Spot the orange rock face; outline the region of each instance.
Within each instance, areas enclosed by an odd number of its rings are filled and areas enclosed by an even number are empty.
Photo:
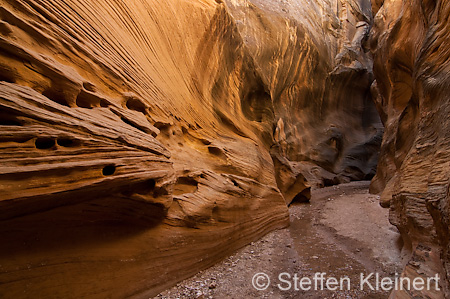
[[[383,128],[370,97],[372,70],[366,47],[372,8],[369,1],[211,1],[207,0],[141,1],[66,1],[2,0],[0,11],[0,237],[0,294],[9,297],[147,297],[214,263],[233,251],[272,230],[288,225],[287,202],[309,200],[309,187],[372,177],[374,173]]]
[[[449,256],[449,195],[450,173],[450,110],[449,85],[450,79],[448,74],[450,46],[449,41],[450,28],[448,19],[450,8],[450,1],[385,1],[376,16],[371,41],[371,47],[374,54],[374,71],[376,80],[373,86],[374,94],[378,95],[376,103],[382,119],[386,127],[377,174],[372,183],[372,192],[382,192],[382,204],[390,207],[390,221],[397,226],[402,233],[409,256],[403,275],[414,278],[420,276],[434,276],[437,272],[441,278],[442,293],[424,292],[419,297],[441,298],[450,295],[448,283],[450,271]],[[413,293],[397,292],[392,295],[404,298],[417,295]]]

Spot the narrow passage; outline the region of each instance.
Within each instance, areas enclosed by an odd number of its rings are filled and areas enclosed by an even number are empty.
[[[156,298],[388,298],[389,292],[371,289],[376,287],[375,276],[377,272],[380,278],[389,277],[394,279],[396,274],[401,272],[401,238],[396,228],[388,223],[388,209],[384,209],[379,206],[377,197],[368,193],[369,182],[354,182],[352,183],[313,190],[311,203],[293,205],[289,208],[291,224],[289,228],[272,232],[262,239],[243,248],[234,255],[189,279],[181,282],[176,286],[159,294]],[[256,273],[265,273],[270,280],[267,289],[259,291],[252,284],[252,280]],[[322,290],[319,278],[313,279],[318,273],[324,273],[324,279],[337,278],[338,285],[330,283],[330,287],[338,290]],[[366,279],[371,273],[375,273],[363,285],[361,291],[361,275]],[[264,287],[266,277],[259,279],[258,283]],[[325,279],[322,286],[326,289]],[[311,283],[308,291],[308,279]],[[303,285],[299,284],[303,277]]]

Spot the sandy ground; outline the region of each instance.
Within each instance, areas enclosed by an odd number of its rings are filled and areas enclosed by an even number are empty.
[[[388,298],[389,292],[376,289],[375,274],[379,274],[380,278],[389,277],[393,278],[401,269],[401,239],[396,228],[388,223],[388,210],[379,206],[377,197],[368,193],[368,182],[353,182],[353,183],[313,190],[311,203],[291,205],[290,209],[291,223],[289,228],[270,233],[262,239],[243,248],[223,261],[191,278],[181,282],[176,286],[159,294],[156,298]],[[368,283],[361,283],[361,277],[366,278]],[[252,282],[265,290],[257,290]],[[323,271],[324,282],[318,278]],[[266,275],[255,276],[258,272]]]

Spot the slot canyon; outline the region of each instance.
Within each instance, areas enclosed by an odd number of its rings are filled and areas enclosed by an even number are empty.
[[[0,298],[450,298],[450,0],[0,0]],[[313,278],[317,272],[352,279],[351,289],[294,290],[280,287],[278,274],[283,272]],[[438,277],[435,287],[375,289],[358,287],[357,280],[375,271],[387,279],[422,280]],[[266,272],[272,283],[259,290],[253,275]]]

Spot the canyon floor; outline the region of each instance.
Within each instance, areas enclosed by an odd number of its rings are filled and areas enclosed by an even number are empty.
[[[294,204],[290,207],[290,227],[270,233],[260,240],[245,247],[232,256],[167,290],[154,298],[387,298],[390,293],[370,289],[377,286],[373,275],[369,278],[361,291],[361,274],[365,279],[372,273],[379,273],[380,277],[394,277],[401,272],[401,238],[396,228],[388,223],[388,210],[379,206],[377,197],[368,193],[369,182],[355,182],[313,190],[310,203]],[[316,288],[314,277],[318,272],[326,272],[325,279],[335,277],[339,282],[341,278],[348,277],[336,291],[322,290],[319,279]],[[271,281],[267,289],[259,291],[252,286],[252,279],[256,273],[264,273],[268,275],[254,281],[264,288],[268,277]],[[299,278],[311,281],[310,290],[305,290],[309,287],[306,281],[302,288],[299,282],[295,290],[294,274]],[[286,273],[281,278],[279,273]]]

